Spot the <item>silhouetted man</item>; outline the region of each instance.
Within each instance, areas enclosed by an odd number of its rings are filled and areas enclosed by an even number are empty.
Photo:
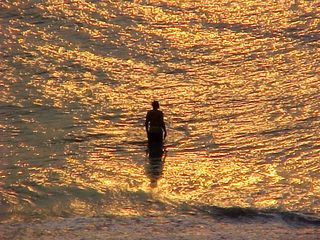
[[[165,139],[167,134],[165,125],[164,121],[163,112],[159,110],[158,110],[160,106],[158,101],[153,101],[152,104],[153,110],[148,111],[146,118],[145,125],[149,143],[162,143],[164,139]]]

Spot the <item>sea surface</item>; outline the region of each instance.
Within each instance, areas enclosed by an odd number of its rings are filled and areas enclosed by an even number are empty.
[[[229,217],[248,216],[277,216],[299,224],[320,224],[320,1],[223,0],[219,1],[201,0],[95,1],[23,0],[19,1],[1,0],[0,7],[0,221],[4,223],[30,220],[93,216],[125,217],[177,215],[190,213]],[[145,116],[153,100],[158,100],[165,117],[168,134],[163,149],[148,149],[144,125]]]

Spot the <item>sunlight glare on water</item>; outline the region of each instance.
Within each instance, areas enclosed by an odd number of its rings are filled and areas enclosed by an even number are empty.
[[[272,208],[289,211],[320,214],[320,188],[319,167],[320,161],[319,46],[320,4],[316,1],[73,1],[5,1],[1,3],[0,108],[1,158],[0,167],[1,211],[4,219],[13,219],[34,216],[68,216],[74,214],[89,214],[142,215],[148,213],[160,214],[170,206],[181,203],[227,207],[235,206],[262,209]],[[164,112],[169,134],[162,162],[156,164],[148,159],[144,122],[146,113],[153,99],[158,99]]]

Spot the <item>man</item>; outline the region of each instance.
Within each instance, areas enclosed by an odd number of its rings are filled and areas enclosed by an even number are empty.
[[[148,111],[146,118],[145,125],[149,143],[162,143],[164,139],[165,139],[167,134],[165,125],[164,121],[163,112],[159,110],[158,110],[160,106],[158,101],[153,101],[152,104],[153,110]]]

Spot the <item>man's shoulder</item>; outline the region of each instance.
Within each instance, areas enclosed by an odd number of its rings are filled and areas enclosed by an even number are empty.
[[[154,114],[153,111],[154,110],[149,110],[147,113],[147,117],[149,117]]]
[[[162,115],[164,113],[160,110],[150,110],[154,112],[154,114],[157,114]]]
[[[151,116],[155,116],[160,117],[158,116],[163,116],[163,112],[159,110],[149,110],[147,113],[147,117]]]

